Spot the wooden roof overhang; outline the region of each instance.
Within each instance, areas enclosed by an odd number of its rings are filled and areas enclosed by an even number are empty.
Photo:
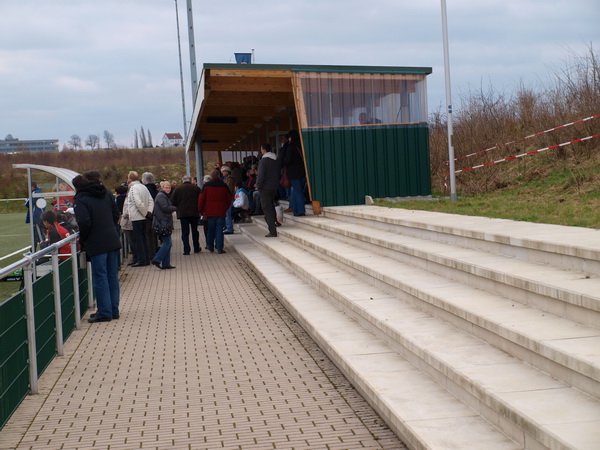
[[[210,65],[205,65],[196,103],[200,102],[200,108],[195,108],[190,131],[192,139],[189,139],[188,149],[194,151],[193,144],[196,135],[200,133],[203,153],[214,151],[221,152],[235,148],[237,144],[253,134],[267,123],[273,123],[271,130],[275,129],[274,121],[280,120],[282,130],[289,128],[289,108],[294,108],[294,98],[292,90],[292,70],[283,68],[276,69],[263,68],[259,65]]]

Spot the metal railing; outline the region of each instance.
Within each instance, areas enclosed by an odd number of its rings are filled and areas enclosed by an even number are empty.
[[[56,353],[60,356],[64,355],[63,319],[61,288],[61,282],[70,299],[70,285],[63,284],[72,276],[74,328],[81,329],[81,317],[80,272],[84,267],[87,278],[87,289],[88,309],[93,307],[93,292],[91,274],[91,266],[89,262],[82,263],[80,270],[79,256],[77,249],[78,232],[35,253],[28,253],[20,260],[0,269],[0,280],[22,269],[24,290],[1,302],[2,315],[0,337],[3,341],[0,364],[4,378],[0,375],[0,409],[4,412],[14,410],[28,392],[23,393],[23,382],[17,379],[20,374],[24,374],[25,368],[20,371],[16,369],[14,359],[20,348],[24,348],[25,342],[17,340],[13,347],[8,348],[6,342],[16,336],[21,336],[22,327],[23,313],[26,323],[27,358],[20,358],[19,363],[28,365],[29,379],[28,391],[33,394],[38,394],[38,379],[40,374],[38,370],[38,350],[36,342],[36,332],[42,334],[41,329],[36,330],[36,305],[34,305],[34,282],[45,272],[51,272],[52,283],[50,288],[45,288],[48,292],[35,292],[37,300],[53,296],[53,309],[44,307],[37,318],[41,327],[51,330],[45,336],[54,334],[55,344],[50,347],[51,354],[42,358],[49,363]],[[59,268],[59,257],[70,257],[70,274]],[[59,248],[70,244],[70,254],[59,254]],[[4,413],[0,420],[0,429],[10,415]],[[23,297],[24,292],[24,302],[11,300],[19,296]],[[39,264],[40,260],[49,258],[51,263]],[[54,314],[54,324],[46,323]],[[73,323],[70,321],[68,333],[73,330]],[[64,260],[61,266],[67,268],[68,260]],[[49,342],[42,342],[41,347],[48,346]],[[9,372],[14,375],[14,379],[5,374]],[[10,389],[19,389],[20,392],[14,393]],[[71,312],[66,310],[65,315],[69,317]]]

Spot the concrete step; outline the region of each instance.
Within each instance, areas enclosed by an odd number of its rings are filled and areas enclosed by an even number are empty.
[[[301,248],[295,242],[264,238],[264,229],[249,225],[242,230],[274,258],[338,305],[346,313],[438,383],[521,445],[528,448],[584,448],[592,442],[600,443],[600,401],[546,374],[440,319],[425,314],[422,310],[359,279],[354,272],[346,272],[339,267]],[[360,249],[353,255],[345,254],[355,261],[365,257]],[[282,236],[293,229],[285,224],[280,230]],[[314,234],[312,241],[328,239]],[[429,283],[424,280],[424,288]]]
[[[592,349],[600,349],[600,329],[585,326],[564,318],[521,304],[495,293],[489,293],[431,273],[412,264],[400,262],[377,254],[377,248],[366,250],[330,237],[316,234],[320,229],[314,226],[308,229],[288,225],[301,222],[314,224],[329,220],[312,218],[295,222],[286,221],[286,226],[280,228],[280,234],[293,240],[304,249],[332,263],[380,289],[405,301],[436,317],[440,318],[465,331],[516,357],[589,394],[600,398],[600,352]]]
[[[470,408],[465,405],[401,356],[388,345],[366,330],[318,292],[273,258],[269,247],[262,248],[243,234],[227,235],[227,241],[285,306],[294,317],[336,364],[364,397],[411,449],[515,449],[525,447],[513,441]],[[283,252],[294,246],[277,239],[270,239],[267,243]],[[355,291],[357,301],[369,299],[370,293]],[[416,311],[412,317],[418,321],[427,315]],[[255,239],[268,241],[260,234]],[[242,230],[250,231],[247,226],[241,226]]]
[[[403,234],[507,256],[522,260],[536,262],[567,270],[573,270],[600,278],[600,230],[576,227],[520,222],[502,219],[495,219],[430,212],[368,206],[323,207],[323,216],[349,222],[366,224],[377,229],[399,232]]]
[[[400,234],[392,231],[376,230],[370,226],[336,220],[325,217],[300,218],[288,217],[287,221],[308,229],[317,230],[322,234],[417,267],[476,288],[500,294],[522,303],[553,314],[557,314],[574,321],[592,327],[600,327],[600,278],[573,271],[569,271],[537,263],[519,260],[512,257],[491,254],[483,251],[462,248],[448,244]]]

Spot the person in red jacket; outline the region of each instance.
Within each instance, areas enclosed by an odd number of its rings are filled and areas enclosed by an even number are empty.
[[[224,182],[219,179],[217,174],[217,178],[213,176],[212,180],[205,184],[198,200],[198,210],[199,214],[203,215],[208,225],[206,246],[210,252],[214,252],[215,247],[219,254],[225,253],[224,246],[224,237],[223,230],[225,226],[225,218],[228,210],[232,203],[232,195],[229,188]]]
[[[57,217],[54,211],[46,211],[39,217],[46,229],[46,240],[40,245],[44,248],[55,243],[67,238],[70,234],[69,231],[62,226],[57,221]],[[68,259],[71,254],[70,244],[65,244],[59,248],[59,258],[63,260]]]

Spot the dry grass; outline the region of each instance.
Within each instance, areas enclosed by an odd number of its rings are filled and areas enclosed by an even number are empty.
[[[581,56],[573,55],[562,70],[556,70],[551,73],[549,85],[534,88],[522,86],[514,93],[499,92],[491,88],[487,90],[471,90],[461,96],[461,107],[453,116],[453,141],[456,158],[498,146],[490,152],[465,159],[459,159],[456,163],[457,170],[586,137],[600,132],[600,118],[591,120],[525,140],[527,136],[600,113],[600,62],[596,53],[590,47],[588,54]],[[477,169],[471,172],[457,174],[457,192],[464,195],[482,194],[523,182],[523,176],[533,177],[537,165],[565,161],[575,166],[597,155],[600,148],[600,138],[548,151],[543,156],[528,156],[520,159]],[[439,193],[448,193],[447,162],[448,154],[446,117],[439,111],[430,117],[430,139],[433,191]],[[519,141],[514,144],[503,146],[514,141]]]

